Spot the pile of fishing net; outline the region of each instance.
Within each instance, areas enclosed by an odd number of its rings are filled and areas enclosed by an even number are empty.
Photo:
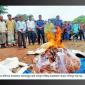
[[[79,71],[80,69],[81,63],[79,58],[73,53],[69,50],[68,49],[64,49],[52,46],[51,46],[44,51],[44,52],[37,56],[37,58],[34,58],[34,62],[33,69],[35,73],[74,73],[75,71]]]

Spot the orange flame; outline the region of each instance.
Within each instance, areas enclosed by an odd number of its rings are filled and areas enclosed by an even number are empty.
[[[56,30],[55,37],[54,35],[52,31],[52,29],[50,32],[46,31],[46,34],[48,42],[51,42],[48,47],[52,46],[55,47],[63,48],[64,49],[65,48],[63,44],[61,42],[61,35],[62,31],[60,27],[58,25]]]

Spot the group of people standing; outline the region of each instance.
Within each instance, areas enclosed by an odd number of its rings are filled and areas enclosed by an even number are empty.
[[[63,24],[62,19],[61,21],[59,15],[55,18],[57,18],[52,24],[50,19],[48,19],[48,22],[43,20],[42,21],[42,17],[43,16],[39,15],[39,20],[35,21],[33,21],[31,16],[29,16],[29,19],[24,22],[24,18],[22,16],[16,17],[14,18],[16,19],[10,18],[12,17],[9,13],[7,16],[9,20],[6,21],[6,24],[3,20],[3,16],[1,14],[0,17],[0,40],[1,48],[5,48],[6,47],[5,45],[6,43],[8,47],[11,47],[12,45],[15,46],[18,44],[19,49],[21,49],[22,45],[24,48],[28,48],[26,46],[27,38],[28,36],[28,44],[30,45],[32,43],[34,45],[36,41],[36,37],[37,39],[38,45],[40,45],[40,39],[44,40],[43,41],[43,43],[47,42],[47,37],[46,33],[47,31],[50,32],[51,30],[56,38],[55,33],[58,25],[62,30],[64,32],[61,35],[61,39],[62,37],[61,43],[63,39],[63,41],[66,41],[67,40],[68,42],[71,37],[70,31],[73,30],[73,41],[75,37],[78,39],[78,35],[80,35],[80,40],[82,40],[82,36],[83,34],[83,38],[85,41],[84,32],[84,26],[82,20],[80,24],[80,26],[76,20],[75,25],[74,23],[73,28],[70,23],[69,21],[67,24],[66,20]]]
[[[50,19],[49,19],[47,24],[45,26],[45,31],[51,31],[52,30],[55,36],[56,29],[58,25],[61,29],[63,33],[61,34],[61,38],[62,38],[61,42],[64,41],[68,41],[72,38],[70,37],[73,36],[73,42],[76,37],[76,40],[78,40],[78,36],[80,36],[80,40],[82,40],[82,35],[83,37],[84,42],[85,40],[84,34],[85,26],[81,20],[81,22],[79,25],[77,20],[76,22],[75,20],[75,24],[73,26],[70,24],[70,20],[69,22],[64,21],[64,22],[63,24],[62,20],[58,19],[60,18],[59,15],[55,18],[57,18],[52,24]]]
[[[43,16],[39,15],[39,21],[38,19],[35,24],[35,21],[33,21],[31,16],[29,16],[29,19],[24,22],[24,18],[21,16],[15,18],[15,20],[12,18],[10,17],[12,17],[9,13],[7,16],[9,20],[6,21],[6,24],[3,20],[3,17],[4,16],[0,15],[0,40],[1,48],[5,48],[6,46],[5,45],[7,40],[7,45],[9,48],[13,45],[14,46],[18,44],[19,49],[21,49],[22,46],[24,46],[24,48],[28,48],[26,47],[27,35],[28,37],[29,42],[28,42],[30,46],[31,41],[33,44],[33,46],[36,41],[35,37],[37,33],[38,39],[38,45],[40,45],[40,39],[41,37],[42,35],[43,43],[45,43],[44,34],[44,28],[45,24],[43,19],[42,21],[42,17]],[[6,39],[6,35],[7,33],[7,37]],[[26,41],[25,39],[26,37]],[[41,33],[41,36],[40,35]]]

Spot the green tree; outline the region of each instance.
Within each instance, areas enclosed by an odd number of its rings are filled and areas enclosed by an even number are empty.
[[[9,13],[7,11],[8,9],[4,7],[8,7],[6,6],[0,6],[0,16],[2,14]]]
[[[15,17],[23,16],[24,17],[24,21],[27,20],[28,20],[29,16],[32,16],[32,19],[35,20],[33,15],[32,14],[28,15],[24,14],[17,14]]]
[[[75,21],[78,21],[79,24],[82,20],[85,25],[85,16],[83,15],[80,16],[76,18],[72,21],[71,22],[71,23],[75,23]]]

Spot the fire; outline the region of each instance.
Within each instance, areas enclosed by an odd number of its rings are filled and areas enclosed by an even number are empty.
[[[44,47],[46,50],[39,55],[36,62],[35,63],[34,71],[37,73],[47,73],[45,72],[50,73],[75,73],[73,72],[78,71],[80,70],[80,66],[81,64],[79,58],[76,57],[75,54],[73,54],[70,50],[66,49],[65,48],[63,44],[61,42],[61,35],[62,31],[60,27],[57,27],[56,31],[58,32],[55,33],[55,37],[54,34],[51,30],[51,32],[46,31],[46,32],[48,43],[45,44]]]
[[[55,37],[52,31],[50,32],[47,31],[46,33],[48,42],[50,42],[49,46],[48,47],[52,46],[55,47],[63,48],[64,49],[65,48],[63,44],[61,42],[61,35],[62,31],[60,27],[58,25],[56,30]]]

